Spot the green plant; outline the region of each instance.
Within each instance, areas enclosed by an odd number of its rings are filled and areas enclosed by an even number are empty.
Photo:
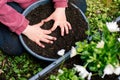
[[[112,2],[112,0],[102,0],[103,3],[107,6],[111,6]]]
[[[24,53],[23,55],[14,57],[15,56],[8,57],[10,56],[4,56],[1,54],[2,57],[1,57],[2,61],[1,59],[0,69],[1,69],[5,72],[0,76],[0,80],[2,78],[9,80],[17,80],[15,79],[22,80],[26,80],[37,73],[37,72],[42,70],[41,65],[39,64],[37,64],[37,61],[36,63],[32,57],[30,57],[30,55]],[[3,60],[2,58],[3,57]]]
[[[85,40],[84,42],[78,42],[76,43],[77,49],[77,51],[84,63],[83,64],[83,68],[85,68],[89,71],[95,73],[93,76],[97,74],[102,75],[105,70],[104,70],[106,66],[110,64],[114,67],[116,66],[120,66],[120,44],[117,39],[118,34],[119,35],[116,31],[115,33],[110,33],[107,28],[106,26],[106,22],[109,22],[113,20],[120,15],[120,7],[119,9],[120,4],[120,0],[91,0],[87,0],[87,11],[86,15],[89,22],[90,30],[86,32],[86,33],[90,35],[91,38],[90,41]],[[61,74],[59,72],[56,76],[54,75],[55,78],[59,75]],[[98,46],[98,44],[101,44],[102,42],[102,47]],[[108,3],[106,2],[111,1]],[[107,6],[105,5],[108,4]]]
[[[92,1],[95,3],[93,5],[89,5],[87,6],[91,8],[88,8],[88,10],[87,15],[89,20],[90,26],[90,31],[87,32],[87,34],[89,34],[92,38],[90,42],[89,43],[86,39],[84,42],[78,42],[76,43],[77,47],[77,51],[80,55],[80,57],[84,62],[83,66],[89,69],[90,71],[98,73],[100,75],[102,75],[105,67],[107,66],[105,65],[112,64],[114,66],[120,66],[119,58],[120,54],[120,46],[119,46],[120,44],[117,39],[117,36],[120,34],[116,32],[117,33],[110,33],[107,28],[106,26],[106,22],[111,21],[116,17],[119,13],[119,11],[116,7],[118,6],[114,5],[111,5],[111,7],[105,7],[103,3],[102,5],[100,1],[96,2],[94,1],[92,0],[87,4],[91,4],[92,2]],[[99,41],[100,44],[101,40],[104,44],[105,45],[101,48],[98,48],[97,46]],[[119,1],[119,0],[114,0],[112,3],[112,4],[117,3],[118,5]],[[115,11],[112,10],[114,9]]]
[[[98,42],[91,41],[89,44],[86,40],[83,42],[78,42],[76,43],[77,47],[77,51],[80,55],[81,59],[84,61],[84,65],[89,68],[90,71],[97,72],[101,75],[104,73],[102,73],[104,69],[107,64],[111,64],[115,66],[119,65],[120,64],[118,56],[120,56],[120,46],[119,46],[120,44],[117,39],[117,35],[118,35],[117,33],[113,33],[111,34],[106,28],[105,26],[103,30],[104,33],[102,34],[102,38],[101,38],[104,42],[104,47],[102,48],[97,48]]]
[[[60,70],[58,75],[57,76],[53,75],[50,76],[50,80],[85,80],[79,76],[76,75],[77,72],[73,69],[68,69],[64,68],[61,70],[62,69],[58,69]]]

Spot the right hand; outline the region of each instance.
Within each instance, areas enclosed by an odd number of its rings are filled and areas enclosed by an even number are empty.
[[[53,31],[49,30],[44,30],[39,27],[43,25],[43,22],[40,22],[40,23],[33,25],[28,25],[26,28],[22,33],[22,34],[26,35],[29,39],[33,41],[41,47],[44,48],[45,47],[40,41],[47,43],[51,43],[52,44],[55,39],[56,41],[56,37],[49,36],[48,34],[49,34]]]
[[[68,34],[70,32],[68,31],[72,29],[72,28],[70,23],[66,20],[65,9],[66,8],[56,8],[54,12],[47,18],[43,20],[43,22],[47,22],[51,20],[54,20],[55,21],[52,28],[51,27],[51,31],[53,31],[59,26],[61,30],[61,36],[62,36],[66,35],[64,33]]]

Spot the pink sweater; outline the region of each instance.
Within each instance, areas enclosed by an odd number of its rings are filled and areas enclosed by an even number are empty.
[[[15,2],[19,3],[20,6],[25,9],[26,8],[33,3],[37,1],[38,0],[0,0],[0,23],[2,23],[7,26],[8,26],[11,31],[14,32],[19,35],[19,33],[20,35],[23,30],[24,32],[24,30],[27,26],[29,23],[29,22],[23,15],[19,13],[11,7],[5,3],[10,2]],[[67,0],[54,0],[52,1],[56,4],[54,4],[55,8],[60,7],[67,7]]]

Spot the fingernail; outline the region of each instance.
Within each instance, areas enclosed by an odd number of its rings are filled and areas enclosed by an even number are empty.
[[[57,40],[57,38],[54,38],[54,40]]]
[[[49,42],[52,44],[53,44],[53,41]]]
[[[49,30],[50,34],[51,33],[53,32]]]
[[[41,46],[44,48],[45,48],[45,46]]]
[[[72,28],[69,29],[72,30]]]

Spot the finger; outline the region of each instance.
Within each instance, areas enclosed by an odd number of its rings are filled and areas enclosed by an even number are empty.
[[[58,24],[56,23],[54,23],[52,29],[51,27],[51,31],[53,31],[57,28]]]
[[[40,23],[43,25],[44,23],[44,21],[42,19]]]
[[[66,23],[64,27],[65,29],[67,35],[69,32],[68,25]]]
[[[64,26],[60,26],[61,30],[61,36],[64,36]]]
[[[46,34],[51,34],[52,31],[50,30],[43,30],[43,33]]]
[[[57,40],[57,38],[56,37],[48,36],[50,35],[45,35],[44,37],[49,40]]]
[[[41,43],[40,43],[39,39],[37,42],[36,40],[36,44],[43,48],[45,48],[45,46]]]
[[[43,38],[42,40],[41,38],[41,41],[47,43],[51,43],[52,45],[53,41]]]
[[[68,21],[67,23],[68,27],[71,31],[72,28],[70,23]]]

